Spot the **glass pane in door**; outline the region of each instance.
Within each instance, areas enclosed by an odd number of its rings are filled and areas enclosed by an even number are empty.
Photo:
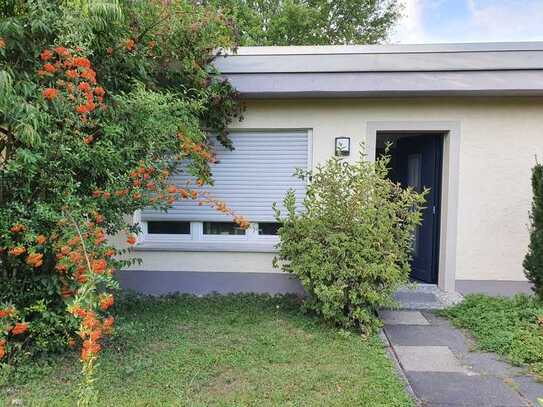
[[[407,166],[407,184],[415,190],[420,193],[422,189],[421,181],[422,171],[422,157],[420,153],[415,154],[408,155]],[[412,253],[415,258],[419,255],[420,226],[417,226],[414,232],[413,240],[412,245]]]

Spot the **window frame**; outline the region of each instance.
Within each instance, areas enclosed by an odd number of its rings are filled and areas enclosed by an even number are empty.
[[[204,235],[203,230],[203,221],[194,221],[190,222],[191,235],[161,234],[149,234],[148,229],[147,222],[152,220],[140,221],[141,233],[138,238],[138,243],[135,247],[136,251],[152,250],[199,251],[223,251],[276,252],[276,246],[279,241],[279,236],[275,235],[258,235],[258,222],[252,222],[247,230],[245,235]]]
[[[152,222],[155,220],[148,219],[140,222],[141,228],[141,233],[138,238],[138,243],[142,244],[145,242],[163,242],[167,243],[172,242],[189,241],[193,240],[193,223],[189,221],[190,227],[190,234],[150,234],[148,231],[148,222]],[[159,221],[164,222],[164,219]]]
[[[201,228],[201,241],[243,241],[248,240],[249,234],[249,229],[251,229],[251,226],[247,229],[243,235],[233,235],[211,234],[204,234],[204,223],[233,223],[230,221],[221,222],[219,221],[203,221],[201,222],[191,222],[191,228],[193,224],[197,228]]]
[[[263,223],[279,223],[277,222],[261,221],[263,222],[255,222],[255,226],[256,230],[255,231],[256,235],[260,238],[268,239],[271,238],[277,240],[279,235],[269,235],[259,234],[259,229],[258,224]]]

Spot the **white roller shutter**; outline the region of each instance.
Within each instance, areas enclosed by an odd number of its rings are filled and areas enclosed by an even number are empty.
[[[212,165],[213,178],[216,184],[212,187],[206,185],[203,189],[210,192],[213,196],[223,201],[238,214],[247,217],[251,222],[266,221],[275,221],[271,207],[273,202],[281,204],[284,196],[289,188],[293,188],[300,203],[305,193],[305,183],[292,175],[297,168],[308,169],[308,133],[299,131],[238,132],[230,134],[235,150],[230,151],[219,145],[215,147],[219,163]],[[207,206],[199,206],[195,201],[186,200],[174,203],[174,207],[166,213],[153,210],[143,210],[141,220],[227,221],[231,221],[231,217],[220,213]],[[186,184],[187,176],[182,173],[173,177],[173,182],[181,187]]]

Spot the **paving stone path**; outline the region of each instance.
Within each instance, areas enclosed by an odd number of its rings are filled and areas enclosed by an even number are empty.
[[[382,311],[380,315],[384,323],[384,333],[390,346],[390,350],[397,360],[415,396],[423,407],[513,407],[538,406],[536,399],[543,396],[543,384],[537,382],[521,368],[514,367],[498,359],[496,354],[473,351],[474,343],[445,319],[438,317],[431,311],[401,310],[397,311]]]

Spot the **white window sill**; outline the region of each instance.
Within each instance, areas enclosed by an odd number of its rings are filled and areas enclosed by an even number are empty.
[[[215,241],[177,241],[173,242],[145,241],[138,244],[133,249],[139,252],[149,251],[202,252],[249,252],[272,253],[277,253],[276,247],[277,241],[253,242],[241,241],[228,242],[224,241],[219,242]]]

